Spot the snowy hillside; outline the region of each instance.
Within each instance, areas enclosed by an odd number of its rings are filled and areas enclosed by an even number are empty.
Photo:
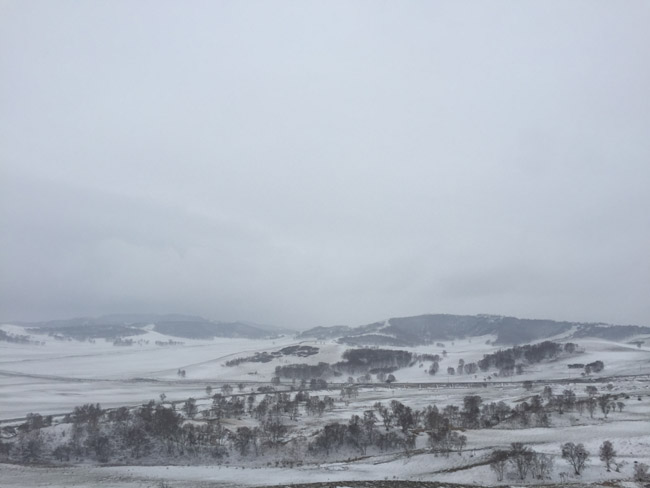
[[[520,344],[527,343],[569,333],[575,338],[594,337],[621,341],[637,335],[650,335],[650,327],[622,325],[590,324],[533,319],[522,319],[511,317],[488,315],[467,316],[438,314],[411,317],[393,318],[388,320],[354,328],[342,326],[328,327],[319,327],[302,332],[299,336],[303,338],[339,339],[344,342],[360,345],[405,345],[430,344],[441,341],[447,341],[490,334],[495,336],[495,342],[504,345]]]

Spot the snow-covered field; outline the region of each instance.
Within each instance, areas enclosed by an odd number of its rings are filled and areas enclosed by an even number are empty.
[[[140,404],[159,397],[164,392],[170,400],[182,400],[192,396],[201,396],[208,384],[217,385],[224,382],[269,382],[272,376],[272,368],[251,375],[257,368],[248,363],[237,368],[225,368],[222,363],[238,355],[250,355],[257,351],[272,351],[296,342],[291,337],[274,340],[218,339],[209,341],[173,338],[149,330],[145,335],[135,336],[134,346],[114,346],[112,342],[98,339],[93,342],[63,341],[44,335],[29,334],[31,338],[43,345],[0,342],[0,421],[13,418],[24,417],[26,413],[59,414],[70,412],[75,406],[96,401],[106,407]],[[1,329],[16,335],[27,334],[22,327],[2,325]],[[169,346],[156,346],[155,341],[166,342],[170,339],[184,344]],[[187,375],[182,380],[177,374],[178,369],[184,369]]]
[[[345,402],[339,402],[317,422],[346,420],[353,414],[371,408],[375,402],[396,399],[411,407],[421,409],[429,405],[461,404],[464,396],[477,393],[486,401],[502,401],[514,405],[543,390],[543,383],[535,383],[532,393],[521,386],[523,380],[554,380],[553,390],[569,388],[584,396],[584,386],[578,372],[566,368],[569,363],[602,360],[606,368],[593,379],[604,378],[597,386],[602,390],[610,380],[614,386],[611,392],[631,395],[623,412],[613,413],[606,419],[597,414],[594,419],[571,414],[553,420],[553,428],[467,430],[468,451],[445,458],[425,452],[426,435],[419,435],[414,455],[385,454],[345,463],[310,464],[292,469],[259,465],[171,466],[80,466],[49,468],[0,465],[0,487],[53,486],[149,487],[163,480],[173,486],[236,486],[281,485],[288,483],[327,482],[342,486],[349,480],[401,479],[496,485],[494,475],[484,463],[487,452],[515,441],[528,443],[538,451],[557,455],[561,444],[568,441],[583,443],[592,453],[591,463],[580,478],[568,478],[572,483],[599,483],[630,479],[634,462],[650,463],[650,348],[596,339],[576,340],[585,353],[531,366],[521,375],[497,381],[487,374],[447,376],[447,366],[457,366],[459,358],[469,364],[500,348],[491,344],[492,338],[487,336],[445,343],[444,347],[424,346],[408,349],[413,352],[446,355],[436,376],[427,375],[428,363],[398,370],[395,374],[399,383],[412,383],[413,387],[388,388],[384,385],[362,389],[358,397]],[[243,363],[235,367],[223,366],[227,360],[251,355],[256,352],[271,352],[300,342],[291,337],[272,340],[218,339],[208,341],[173,338],[149,330],[146,334],[134,337],[136,344],[127,348],[99,339],[93,342],[63,341],[44,335],[29,334],[39,345],[0,342],[0,426],[24,417],[27,413],[64,414],[81,404],[98,402],[104,407],[139,405],[165,394],[168,400],[181,401],[191,396],[207,403],[205,387],[244,383],[247,391],[271,380],[276,366],[291,363],[337,362],[348,347],[332,341],[299,341],[320,349],[319,354],[305,358],[289,357],[277,358],[267,363]],[[624,464],[620,473],[606,471],[595,453],[603,439],[611,440]],[[554,470],[556,481],[560,472],[572,472],[565,462],[557,458]],[[15,335],[28,334],[22,327],[2,324],[1,329]],[[169,340],[182,341],[183,345],[161,346],[154,343]],[[486,381],[487,387],[461,384]],[[185,378],[178,377],[178,369],[185,370]],[[307,424],[294,430],[315,428]],[[515,480],[505,480],[505,484],[516,484]],[[338,390],[329,394],[338,397]]]

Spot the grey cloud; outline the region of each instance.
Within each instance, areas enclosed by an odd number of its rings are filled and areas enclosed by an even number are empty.
[[[408,2],[251,2],[153,2],[59,2],[4,2],[0,25],[0,151],[2,175],[0,182],[0,318],[30,318],[129,311],[198,313],[225,320],[245,319],[299,327],[335,323],[361,323],[391,316],[433,312],[517,314],[562,319],[649,323],[650,227],[648,220],[650,167],[650,65],[648,56],[650,9],[646,2],[627,2],[624,6],[598,2]]]

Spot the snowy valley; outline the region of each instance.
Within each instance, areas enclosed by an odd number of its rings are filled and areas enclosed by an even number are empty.
[[[467,322],[467,317],[433,315],[387,321],[358,329],[323,328],[298,334],[268,329],[261,333],[219,325],[217,335],[206,334],[207,322],[184,329],[152,323],[51,325],[1,325],[4,339],[0,343],[0,474],[3,486],[267,486],[314,483],[318,486],[372,486],[537,485],[642,486],[650,456],[650,333],[647,329],[586,324],[552,324],[553,336],[539,337],[548,331],[525,331],[530,343],[504,344],[498,324],[519,320],[490,317],[473,320],[492,324],[453,334],[452,319]],[[422,344],[405,344],[393,324],[416,320],[428,332]]]

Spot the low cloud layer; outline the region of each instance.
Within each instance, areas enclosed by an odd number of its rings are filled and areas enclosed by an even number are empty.
[[[650,58],[650,8],[646,2],[498,2],[489,4],[457,2],[308,2],[197,2],[29,3],[8,1],[0,7],[0,159],[0,320],[26,320],[118,312],[188,312],[223,320],[241,319],[296,327],[364,323],[392,316],[426,313],[492,313],[534,317],[650,325],[650,191]]]

